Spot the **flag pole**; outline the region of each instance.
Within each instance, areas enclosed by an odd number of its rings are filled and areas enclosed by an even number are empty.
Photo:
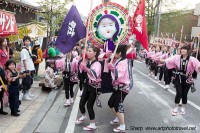
[[[110,62],[112,65],[114,58],[114,57],[118,48],[120,41],[118,41],[115,48],[113,55]]]
[[[2,85],[4,90],[7,91],[7,88],[3,81],[1,75],[0,77],[0,81]]]
[[[184,25],[182,25],[181,34],[180,40],[180,44],[179,47],[181,45],[183,32]]]
[[[199,49],[200,41],[200,34],[199,32],[198,38],[199,42],[198,43],[196,55],[196,59],[198,56]]]
[[[89,29],[89,25],[91,17],[92,8],[93,2],[93,0],[91,0],[90,5],[89,16],[88,17],[87,26],[86,37],[85,42],[84,53],[83,58],[83,62],[85,62],[85,58],[87,45],[88,37]]]
[[[114,57],[118,48],[120,42],[120,38],[119,38],[117,43],[112,57],[111,58],[110,64],[111,63],[112,65],[114,58]],[[125,26],[123,27],[128,26],[128,23],[127,23],[129,18],[128,19],[129,16],[127,14],[126,19],[126,23],[127,25],[123,25]]]

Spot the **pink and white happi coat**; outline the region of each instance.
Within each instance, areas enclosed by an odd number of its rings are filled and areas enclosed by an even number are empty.
[[[111,72],[112,79],[113,79],[112,83],[115,88],[117,86],[122,87],[122,90],[127,93],[129,93],[130,89],[131,89],[130,86],[131,80],[130,82],[130,77],[129,73],[130,75],[128,68],[128,61],[129,60],[125,59],[120,61],[119,60],[115,61],[114,69],[115,70]],[[116,64],[117,62],[117,66]]]
[[[199,72],[200,72],[200,63],[197,58],[195,58],[191,56],[190,57],[187,65],[186,76],[188,77],[187,82],[188,80],[191,84],[193,81],[192,74],[194,71]],[[180,65],[181,65],[180,63],[181,59],[181,55],[175,55],[171,57],[166,60],[166,67],[169,69],[177,68],[175,69],[180,70]]]
[[[150,59],[155,53],[155,51],[152,51],[148,52],[147,50],[147,58]]]
[[[74,82],[78,82],[79,81],[78,76],[78,62],[79,62],[78,58],[75,57],[75,59],[74,57],[70,65],[70,81]]]
[[[91,74],[89,74],[87,73],[89,79],[88,84],[93,87],[96,88],[101,88],[101,72],[102,68],[100,62],[97,61],[95,62],[91,65],[89,69],[90,69]]]
[[[103,73],[104,72],[108,73],[109,71],[108,67],[109,59],[109,57],[108,59],[105,52],[101,52],[99,56],[98,57],[99,62],[100,61],[105,60],[104,67]],[[128,49],[130,50],[127,50],[126,54],[126,58],[130,60],[133,60],[137,58],[136,50],[132,48]]]
[[[151,57],[151,59],[158,63],[159,63],[160,59],[160,55],[161,56],[164,54],[161,52],[160,52],[153,54]]]

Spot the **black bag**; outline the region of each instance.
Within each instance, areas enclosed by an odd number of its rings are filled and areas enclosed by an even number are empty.
[[[97,97],[96,98],[96,106],[102,108],[102,104],[99,98],[99,97],[101,94],[101,92],[96,88]]]
[[[195,85],[194,87],[194,83],[192,83],[191,87],[191,91],[193,94],[196,90]]]
[[[118,112],[120,113],[124,113],[125,111],[122,98],[122,94],[123,92],[121,90],[121,98],[120,102],[118,106]]]
[[[124,113],[125,112],[123,103],[121,101],[118,106],[118,112],[120,113]]]
[[[192,73],[192,77],[195,79],[197,79],[197,72],[195,71]]]

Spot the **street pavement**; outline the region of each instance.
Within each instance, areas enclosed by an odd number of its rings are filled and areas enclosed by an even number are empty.
[[[163,133],[161,132],[170,133],[200,133],[200,106],[199,95],[200,97],[199,88],[200,87],[199,78],[196,82],[197,91],[194,93],[189,92],[188,98],[190,103],[186,107],[186,115],[182,115],[178,114],[177,116],[171,116],[171,112],[174,106],[175,90],[171,84],[169,91],[164,90],[164,85],[159,83],[153,79],[147,76],[148,74],[148,70],[143,62],[135,61],[134,64],[133,76],[134,80],[134,86],[127,97],[126,97],[124,102],[125,110],[126,133],[150,133],[148,132],[157,133]],[[111,126],[109,123],[114,117],[112,113],[107,104],[107,102],[111,94],[104,94],[99,97],[104,107],[100,108],[95,105],[94,109],[96,113],[96,121],[97,129],[94,133],[111,133],[116,126]],[[65,118],[61,127],[59,131],[61,133],[84,133],[87,131],[83,131],[83,127],[89,125],[89,118],[85,123],[78,125],[75,124],[76,119],[80,117],[81,115],[78,109],[78,105],[80,98],[78,95],[74,98],[76,99],[73,107],[68,107],[72,109],[67,111]]]
[[[19,117],[14,117],[10,115],[10,111],[9,107],[5,107],[4,110],[9,113],[9,114],[5,116],[1,115],[0,116],[0,133],[20,133],[22,130],[26,125],[34,116],[36,113],[42,106],[46,100],[48,96],[49,92],[42,91],[40,87],[38,86],[40,81],[34,81],[34,82],[30,90],[31,94],[35,95],[34,96],[32,99],[32,101],[29,101],[23,100],[19,108],[21,112]],[[40,66],[39,74],[41,77],[44,71],[44,61]]]
[[[29,101],[23,100],[20,106],[20,116],[18,117],[14,117],[10,115],[10,111],[9,107],[5,107],[5,111],[9,113],[9,114],[5,116],[1,115],[0,116],[0,132],[3,133],[17,133],[21,132],[21,131],[32,118],[39,108],[42,106],[46,99],[48,95],[48,92],[43,92],[40,87],[39,89],[38,83],[39,83],[38,81],[34,81],[34,82],[30,91],[34,96],[32,99],[32,101]]]
[[[133,74],[134,82],[134,87],[127,96],[124,101],[125,111],[126,132],[129,133],[189,133],[200,133],[200,101],[199,99],[200,95],[199,91],[200,87],[199,77],[195,82],[195,84],[197,91],[194,93],[189,92],[188,99],[189,101],[186,107],[186,115],[171,116],[171,112],[174,106],[175,90],[171,84],[169,91],[164,90],[164,84],[162,83],[160,84],[155,80],[148,76],[148,70],[143,62],[135,61],[134,64]],[[85,133],[88,131],[83,131],[83,127],[89,125],[89,118],[86,122],[76,126],[75,122],[81,115],[78,107],[79,107],[80,96],[79,95],[79,89],[76,84],[74,87],[75,96],[74,94],[74,104],[68,108],[63,106],[65,99],[64,91],[63,89],[44,117],[38,124],[38,125],[34,131],[36,133]],[[94,108],[96,115],[96,122],[97,130],[89,133],[112,133],[113,128],[117,127],[109,124],[114,117],[112,113],[107,104],[109,98],[111,93],[107,94],[102,94],[100,98],[103,107],[101,109],[95,105]],[[19,119],[16,125],[16,122],[12,122],[16,127],[23,125],[23,121]],[[1,132],[10,126],[0,126]],[[10,124],[14,118],[10,116],[6,116],[10,118]],[[34,112],[32,118],[37,117]],[[0,117],[0,124],[2,124],[2,120]],[[23,128],[27,123],[25,121]],[[14,133],[14,129],[13,131],[8,133]],[[35,110],[39,110],[38,108]]]

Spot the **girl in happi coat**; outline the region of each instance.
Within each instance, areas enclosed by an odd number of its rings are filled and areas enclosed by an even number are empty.
[[[122,103],[132,87],[132,79],[130,78],[132,74],[131,67],[132,66],[128,63],[128,59],[126,59],[126,46],[124,45],[119,45],[115,55],[116,61],[115,59],[114,64],[109,64],[108,67],[111,71],[112,77],[112,82],[114,91],[111,96],[108,102],[108,104],[111,109],[116,117],[109,123],[112,124],[120,124],[120,126],[116,128],[113,129],[114,132],[124,132],[125,130],[124,111]]]
[[[145,62],[147,68],[149,65],[149,58],[147,58],[147,53],[149,52],[145,49],[143,50]],[[149,49],[150,51],[150,46]]]
[[[151,56],[152,61],[152,65],[154,74],[153,78],[154,76],[155,80],[157,80],[158,68],[158,61],[156,60],[157,58],[158,57],[162,55],[162,51],[160,51],[160,47],[158,45],[156,48],[155,54]]]
[[[66,104],[65,102],[64,106],[69,106],[74,102],[73,99],[73,94],[74,96],[73,89],[74,85],[78,82],[78,60],[76,58],[72,58],[72,53],[70,52],[69,51],[66,55],[66,62],[65,71],[63,71],[64,78],[63,76],[64,85],[66,100]],[[70,93],[70,97],[69,95]]]
[[[102,52],[98,58],[99,58],[100,61],[101,59],[102,69],[102,74],[101,76],[102,80],[101,85],[101,89],[102,93],[108,93],[113,92],[113,91],[112,87],[113,89],[112,81],[111,72],[108,68],[108,65],[110,61],[110,56],[111,58],[112,52],[110,51],[105,52],[107,53],[103,52]],[[133,60],[136,59],[136,50],[133,45],[127,45],[126,58],[127,60],[128,58],[128,62],[133,68]]]
[[[83,45],[81,48],[80,54],[77,58],[78,62],[78,76],[79,82],[80,94],[78,95],[82,96],[82,94],[85,84],[85,80],[87,76],[87,73],[86,72],[81,70],[80,65],[83,60],[84,51],[85,47]],[[85,60],[87,60],[87,53],[85,56]]]
[[[4,38],[0,37],[0,66],[4,69],[5,68],[5,64],[6,62],[9,58],[9,49],[7,45],[7,41],[6,38]]]
[[[174,83],[176,90],[175,103],[175,107],[172,113],[173,116],[176,116],[178,113],[178,104],[180,103],[180,99],[182,99],[182,104],[183,104],[180,111],[180,114],[185,114],[185,106],[187,103],[187,95],[190,88],[193,82],[192,75],[195,69],[198,73],[200,70],[200,62],[195,58],[191,56],[190,55],[189,50],[190,52],[190,47],[189,45],[185,45],[181,47],[181,55],[176,55],[171,57],[166,60],[166,65],[168,69],[176,68],[175,69],[177,70],[173,73],[175,73],[175,78]]]
[[[163,63],[164,63],[164,76],[165,88],[166,90],[169,89],[169,86],[171,82],[173,73],[173,69],[167,69],[166,66],[165,61],[166,59],[171,57],[174,56],[174,48],[172,45],[169,49],[169,52],[165,54],[163,54],[160,58],[160,62]]]
[[[87,64],[83,62],[80,65],[81,70],[86,72],[87,74],[86,82],[85,87],[83,91],[79,105],[79,108],[82,115],[76,122],[76,124],[80,124],[84,122],[86,119],[87,118],[85,114],[86,112],[85,107],[86,102],[87,104],[87,108],[90,120],[90,125],[83,128],[85,130],[89,131],[94,130],[96,129],[95,120],[95,113],[93,108],[95,101],[97,97],[97,92],[98,94],[100,87],[101,89],[101,65],[99,61],[97,61],[98,56],[100,51],[99,49],[95,47],[91,47],[90,49],[89,47],[87,54],[88,58],[88,62]]]
[[[165,69],[165,65],[160,62],[161,56],[166,55],[164,54],[168,54],[167,51],[168,50],[166,45],[165,44],[162,48],[162,55],[158,56],[156,60],[159,62],[158,65],[159,69],[160,67],[159,81],[158,82],[160,83],[162,79]]]
[[[147,51],[147,57],[146,57],[148,61],[149,70],[150,72],[149,71],[149,76],[153,76],[153,70],[154,72],[153,67],[153,59],[152,61],[151,56],[155,54],[155,46],[152,47],[150,52]]]

